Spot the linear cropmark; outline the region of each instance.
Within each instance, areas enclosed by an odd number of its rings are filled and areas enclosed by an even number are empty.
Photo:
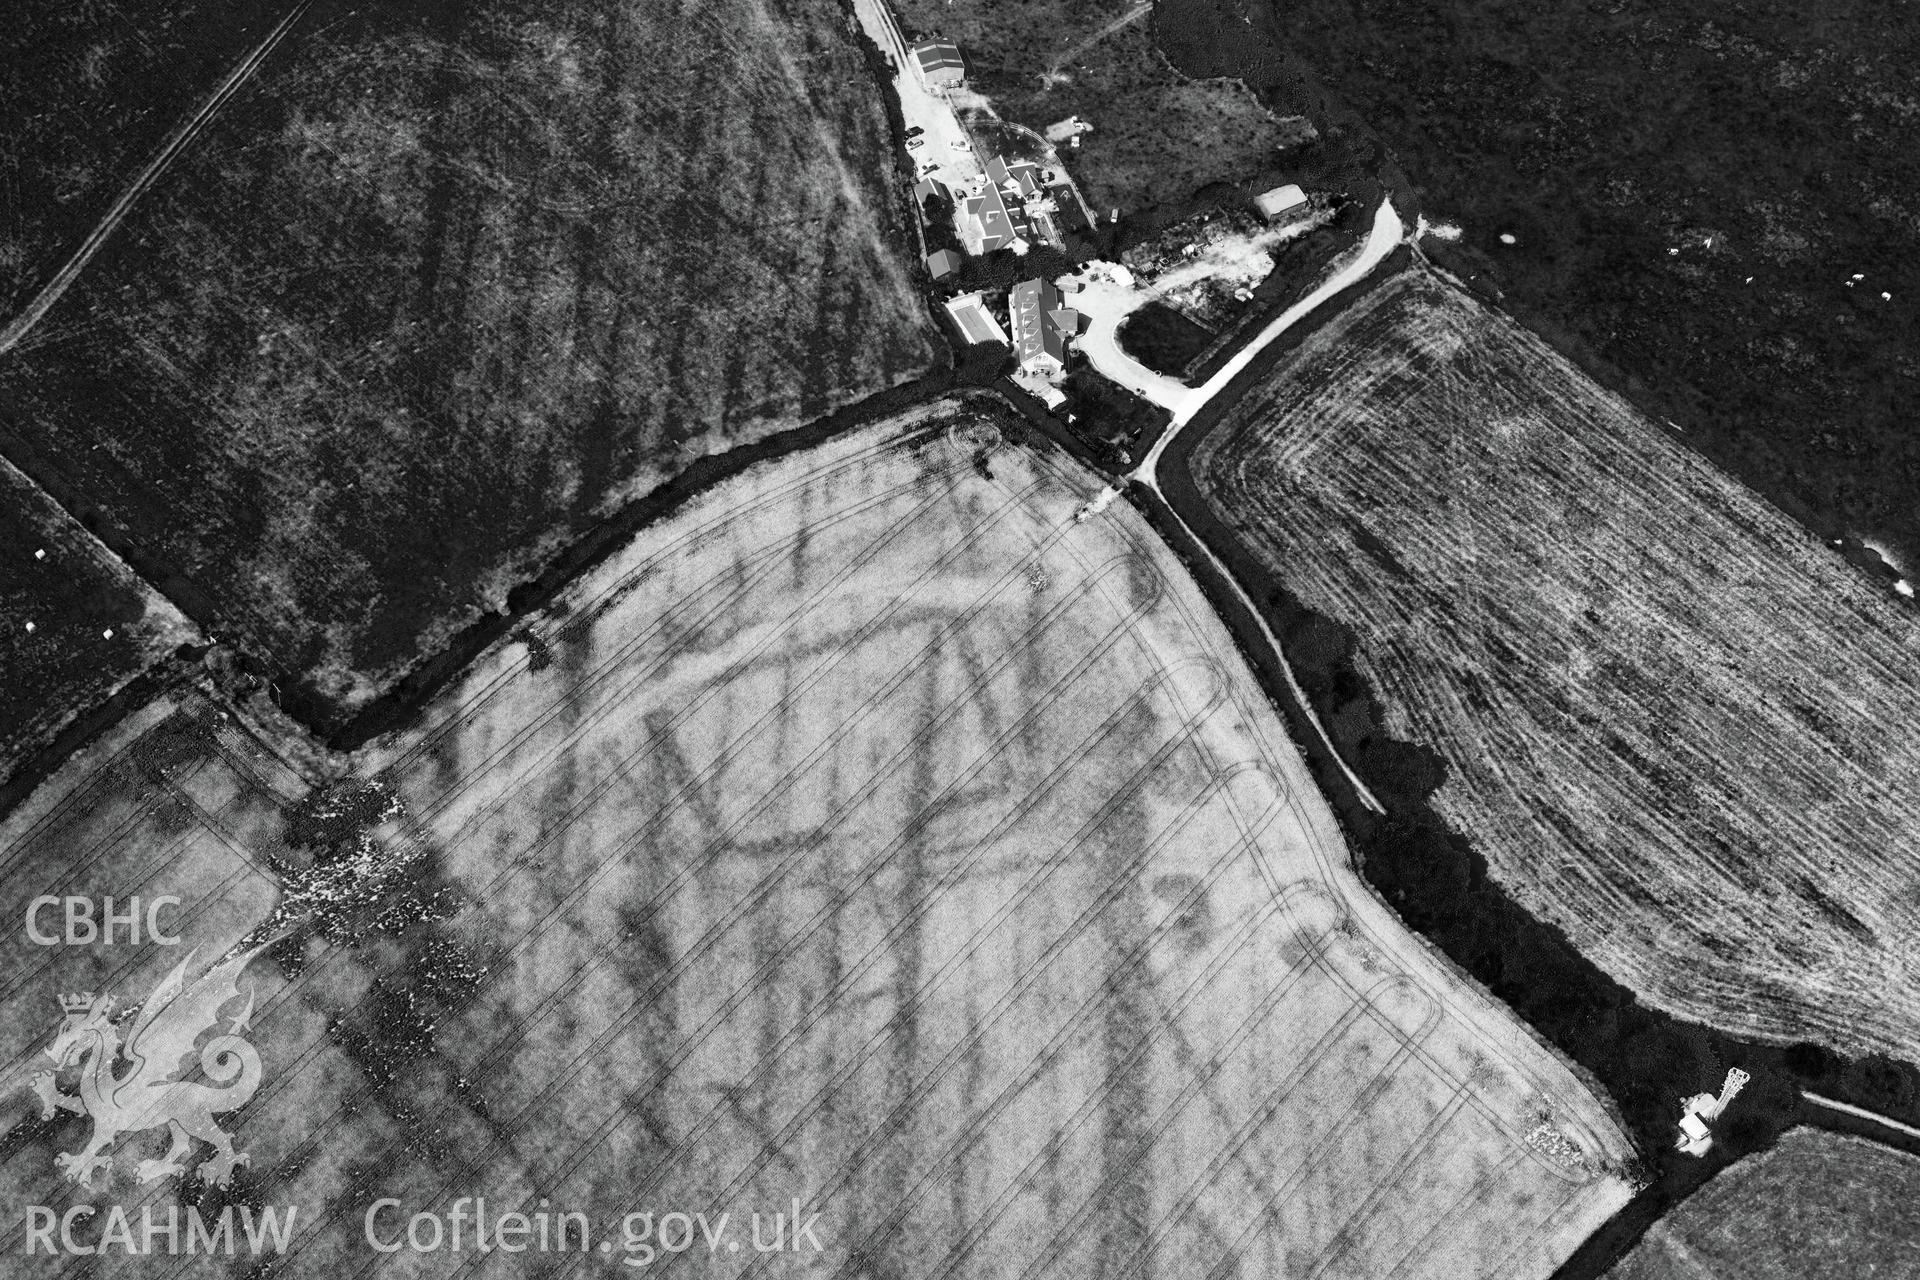
[[[1605,1106],[1498,1004],[1442,968],[1361,885],[1301,759],[1181,565],[1124,504],[1098,522],[1072,519],[1099,483],[1062,458],[1010,442],[1011,422],[983,401],[942,405],[748,474],[641,536],[430,707],[423,723],[354,757],[353,774],[381,800],[345,835],[296,834],[344,806],[246,763],[269,744],[186,704],[130,731],[101,765],[146,749],[152,767],[81,778],[0,833],[21,893],[58,878],[64,851],[87,846],[95,891],[156,891],[151,852],[196,858],[200,930],[222,947],[252,928],[295,924],[253,1017],[266,1080],[240,1121],[248,1202],[312,1207],[284,1262],[290,1273],[373,1277],[392,1261],[362,1241],[366,1207],[383,1196],[438,1216],[476,1195],[500,1213],[563,1205],[607,1224],[640,1207],[735,1215],[797,1204],[818,1218],[828,1269],[869,1265],[925,1276],[1132,1274],[1162,1257],[1277,1274],[1360,1278],[1540,1275],[1626,1200],[1629,1146]],[[19,1060],[35,1051],[53,976],[36,970],[13,987]],[[472,1252],[406,1256],[423,1274],[517,1276],[529,1260]],[[20,1194],[60,1211],[69,1193],[37,1151],[7,1166]],[[169,957],[135,952],[99,981],[133,989]],[[771,1257],[723,1253],[697,1261],[732,1274],[773,1274]],[[605,1264],[576,1252],[539,1259],[543,1275],[588,1275]],[[160,1203],[164,1190],[124,1188],[126,1204]]]

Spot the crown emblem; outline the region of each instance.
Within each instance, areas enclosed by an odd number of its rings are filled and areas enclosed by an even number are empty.
[[[58,994],[66,1019],[42,1052],[52,1065],[30,1077],[45,1121],[64,1111],[92,1119],[92,1135],[81,1149],[56,1155],[54,1164],[68,1180],[90,1188],[112,1165],[111,1148],[122,1134],[169,1129],[174,1140],[165,1157],[140,1161],[135,1176],[142,1182],[185,1175],[195,1139],[212,1147],[214,1154],[198,1167],[196,1178],[213,1187],[226,1187],[248,1157],[213,1117],[246,1105],[263,1078],[260,1054],[247,1037],[255,1006],[252,986],[241,989],[240,974],[271,943],[262,943],[190,978],[193,954],[178,963],[141,1003],[141,1016],[114,1026],[115,997],[94,991]],[[63,1093],[57,1078],[73,1071],[80,1075],[79,1093]],[[224,1006],[244,995],[246,1008],[230,1019],[221,1017]],[[198,1048],[197,1069],[189,1063]]]

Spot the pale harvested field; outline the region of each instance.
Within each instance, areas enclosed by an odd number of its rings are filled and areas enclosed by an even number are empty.
[[[693,1254],[680,1270],[1026,1276],[1246,1273],[1308,1277],[1543,1276],[1626,1198],[1627,1141],[1595,1098],[1509,1014],[1446,969],[1362,887],[1303,764],[1197,589],[1129,507],[1082,525],[1071,514],[1099,485],[1069,462],[1003,442],[987,409],[937,410],[750,473],[654,529],[566,594],[525,636],[489,652],[409,735],[373,746],[355,764],[392,785],[405,809],[256,1020],[269,1077],[240,1130],[256,1202],[309,1206],[288,1275],[598,1275],[601,1259],[370,1252],[361,1237],[365,1207],[383,1194],[444,1215],[457,1197],[485,1195],[491,1213],[548,1204],[583,1211],[618,1251],[625,1212],[728,1213],[740,1241],[753,1212],[817,1211],[821,1255]],[[33,1203],[64,1204],[42,1149],[5,1165],[15,1193]]]
[[[1608,1273],[1608,1280],[1821,1280],[1909,1280],[1920,1273],[1920,1159],[1851,1136],[1799,1128],[1784,1135],[1775,1149],[1732,1165],[1649,1230],[1639,1244]]]
[[[1315,337],[1240,404],[1195,453],[1194,475],[1210,499],[1303,604],[1354,631],[1356,668],[1383,703],[1387,733],[1442,754],[1450,772],[1433,805],[1484,854],[1494,876],[1525,908],[1557,925],[1610,974],[1663,1009],[1747,1036],[1920,1056],[1914,985],[1919,917],[1920,633],[1906,610],[1856,576],[1787,519],[1661,433],[1524,331],[1437,279],[1416,272],[1394,281]]]

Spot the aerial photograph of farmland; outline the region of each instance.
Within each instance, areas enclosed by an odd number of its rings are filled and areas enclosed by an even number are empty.
[[[1358,1280],[1920,1280],[1920,472],[1913,63],[1920,18],[1897,3],[1408,6],[1395,0],[271,0],[21,1],[0,43],[0,1005],[0,1278],[772,1276]]]

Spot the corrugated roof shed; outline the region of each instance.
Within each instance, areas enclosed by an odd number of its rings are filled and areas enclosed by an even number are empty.
[[[1297,184],[1287,184],[1269,190],[1256,197],[1255,205],[1262,217],[1270,221],[1289,216],[1303,210],[1308,204],[1307,196]]]
[[[915,44],[910,51],[922,75],[928,82],[937,84],[954,83],[964,79],[965,65],[958,46],[949,40],[931,39]]]

